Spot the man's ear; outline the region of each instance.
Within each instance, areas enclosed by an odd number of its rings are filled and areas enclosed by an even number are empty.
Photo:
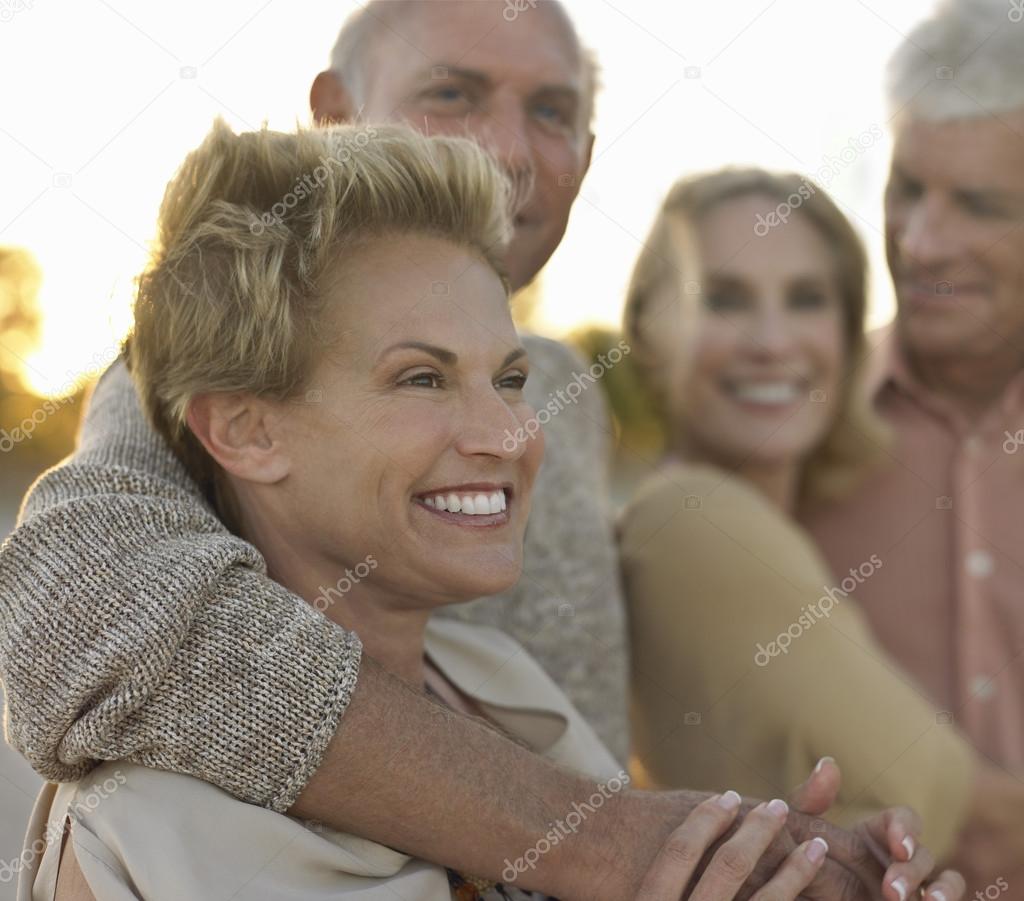
[[[334,71],[326,70],[317,75],[311,87],[309,102],[314,121],[320,126],[354,121],[356,111],[351,96]]]
[[[288,449],[281,441],[278,429],[280,417],[273,407],[266,402],[250,395],[211,393],[196,396],[190,401],[186,417],[189,428],[214,460],[228,473],[242,480],[272,485],[287,476],[291,468],[291,461]]]

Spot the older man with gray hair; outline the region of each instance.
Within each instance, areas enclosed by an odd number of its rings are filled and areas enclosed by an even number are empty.
[[[1024,14],[1006,0],[949,0],[907,36],[891,61],[888,84],[896,139],[885,201],[887,254],[898,303],[895,323],[879,335],[868,367],[877,409],[894,431],[891,464],[878,471],[852,498],[806,517],[835,571],[843,572],[877,553],[885,564],[857,590],[857,598],[882,643],[943,713],[933,728],[962,728],[980,754],[1017,790],[974,814],[982,825],[964,838],[970,850],[964,863],[971,892],[1007,878],[1013,897],[1024,898],[1024,825],[1019,792],[1024,775],[1024,542],[1024,250]]]

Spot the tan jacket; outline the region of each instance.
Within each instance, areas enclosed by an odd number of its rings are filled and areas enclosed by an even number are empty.
[[[873,638],[854,599],[858,585],[885,568],[884,557],[863,560],[857,574],[831,574],[807,535],[745,481],[709,466],[668,466],[644,484],[620,523],[620,545],[632,633],[633,771],[639,785],[739,791],[757,797],[787,796],[825,755],[836,758],[844,778],[834,818],[845,826],[885,807],[907,804],[924,817],[926,844],[939,855],[949,851],[966,814],[972,774],[972,753],[966,742]]]
[[[53,901],[60,846],[58,835],[67,814],[73,817],[71,842],[83,873],[97,899],[116,901],[138,898],[200,901],[229,899],[332,899],[340,897],[448,901],[451,897],[444,868],[411,858],[385,846],[241,802],[219,788],[195,778],[119,762],[103,764],[78,783],[43,787],[29,829],[24,859],[32,861],[19,883],[18,901]],[[615,785],[622,769],[556,685],[516,642],[494,629],[435,618],[427,628],[426,651],[432,662],[462,692],[477,702],[492,720],[548,758]],[[509,849],[512,861],[528,849]]]

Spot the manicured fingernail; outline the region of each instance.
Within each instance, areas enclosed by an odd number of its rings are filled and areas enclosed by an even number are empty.
[[[928,896],[934,901],[947,901],[945,893],[940,889],[933,889],[928,892]]]
[[[787,816],[789,811],[788,805],[780,799],[774,799],[767,804],[767,811],[777,817],[782,818]]]
[[[915,845],[912,836],[906,835],[901,844],[907,852],[908,856],[908,860],[912,859],[915,852]]]
[[[819,863],[824,859],[828,851],[828,845],[826,841],[820,837],[816,837],[808,845],[805,851],[806,857],[813,863]]]
[[[825,756],[819,760],[814,770],[814,773],[818,773],[823,767],[826,763],[835,763],[834,759],[830,756]]]
[[[900,901],[905,901],[908,891],[906,879],[901,877],[893,881],[892,887],[898,894]]]
[[[741,800],[740,795],[733,790],[729,790],[717,798],[717,804],[729,812],[735,810],[740,806]]]

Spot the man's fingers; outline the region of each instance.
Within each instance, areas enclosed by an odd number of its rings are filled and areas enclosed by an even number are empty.
[[[670,836],[659,852],[646,876],[637,896],[637,901],[679,901],[708,849],[723,835],[735,819],[741,800],[737,793],[731,791],[709,798],[696,807]]]

